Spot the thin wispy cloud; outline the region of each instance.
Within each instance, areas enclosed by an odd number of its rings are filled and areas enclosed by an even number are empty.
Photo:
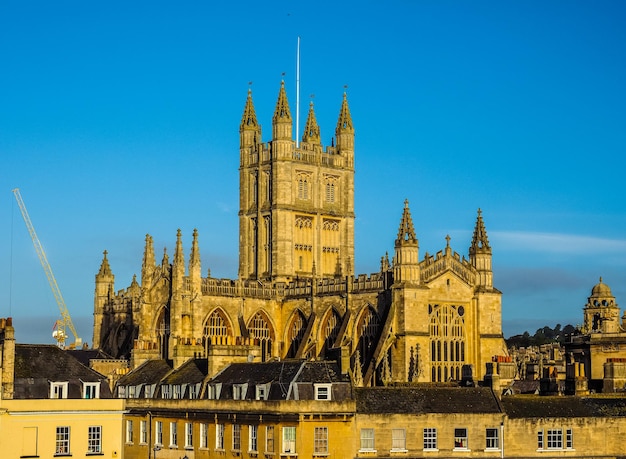
[[[614,255],[618,253],[626,255],[626,239],[613,239],[562,233],[529,232],[513,231],[494,231],[489,233],[491,241],[501,247],[506,248],[506,250],[529,251],[545,253],[574,254],[578,255],[587,254],[596,254],[609,253]]]

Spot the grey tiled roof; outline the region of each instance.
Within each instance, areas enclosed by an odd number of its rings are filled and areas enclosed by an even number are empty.
[[[504,396],[501,402],[505,412],[511,418],[530,418],[559,417],[565,418],[582,417],[626,416],[626,398],[622,396],[597,396],[589,397],[567,396],[543,396],[522,395],[518,396]]]
[[[350,382],[348,375],[342,375],[338,364],[334,361],[316,361],[314,362],[306,362],[300,373],[297,377],[297,382],[325,383],[338,382]]]
[[[117,386],[136,386],[142,384],[158,384],[168,373],[172,371],[172,366],[168,361],[161,359],[157,360],[148,360],[132,371],[120,378],[117,383]]]
[[[202,382],[207,375],[208,371],[208,363],[207,359],[191,359],[167,375],[161,382],[165,384],[189,384]]]
[[[276,382],[287,383],[291,382],[296,375],[304,361],[296,360],[286,360],[284,361],[275,361],[260,363],[233,363],[211,379],[210,383],[241,384],[264,384],[276,381]]]
[[[14,398],[23,399],[31,399],[50,398],[50,382],[69,382],[68,389],[68,398],[82,398],[82,382],[102,382],[100,389],[100,398],[111,398],[111,393],[104,376],[82,364],[70,354],[53,345],[40,345],[16,344],[15,353]]]
[[[415,414],[438,413],[500,413],[501,409],[497,399],[490,388],[474,387],[469,388],[455,387],[435,387],[429,386],[417,387],[387,387],[361,388],[355,389],[357,413],[386,414]]]

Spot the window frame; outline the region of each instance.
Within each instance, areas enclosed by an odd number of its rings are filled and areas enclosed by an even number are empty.
[[[70,449],[71,445],[70,441],[71,439],[71,431],[70,426],[56,426],[55,449],[55,456],[71,456],[71,451]]]
[[[282,454],[287,455],[293,455],[297,454],[296,431],[296,426],[282,426],[282,435],[281,450]]]
[[[500,428],[496,427],[490,427],[485,429],[485,450],[490,451],[500,451]]]
[[[140,444],[147,444],[147,421],[145,420],[141,420],[140,423]]]
[[[324,456],[328,455],[329,451],[328,444],[328,427],[324,426],[318,426],[314,428],[314,445],[313,456]]]
[[[225,425],[222,423],[218,423],[217,422],[215,432],[216,430],[215,445],[215,449],[219,451],[223,451],[224,449],[224,435]]]
[[[170,448],[175,447],[177,447],[178,443],[178,435],[177,422],[170,422],[169,425],[170,428],[169,433],[169,446]]]
[[[423,450],[428,451],[438,451],[438,441],[437,428],[432,427],[428,428],[423,428]]]
[[[375,435],[374,428],[360,428],[360,447],[359,452],[376,452],[375,445]]]
[[[187,449],[193,449],[193,423],[189,422],[185,422],[185,439],[184,448]]]
[[[68,394],[69,382],[56,382],[50,381],[50,399],[67,399]]]
[[[323,384],[314,384],[314,390],[315,400],[322,401],[332,401],[332,383],[325,383]]]
[[[254,424],[250,424],[248,427],[248,452],[257,453],[258,451],[258,426]]]
[[[84,399],[98,399],[100,394],[100,382],[83,382],[83,391],[82,395]]]
[[[208,427],[208,423],[200,423],[199,434],[200,438],[198,439],[200,440],[199,449],[208,449],[208,444],[209,440],[208,435],[209,428]]]
[[[241,450],[241,425],[239,424],[232,424],[232,450],[236,452],[240,452]]]
[[[163,446],[163,422],[161,421],[155,421],[155,446]]]
[[[126,438],[125,440],[127,444],[133,444],[133,428],[134,428],[133,424],[133,420],[126,420]]]
[[[271,425],[267,425],[269,426],[266,426],[265,439],[265,453],[268,454],[266,453],[274,454],[275,452],[275,426]]]
[[[99,426],[88,426],[88,445],[87,454],[102,454],[102,426],[98,425]]]
[[[469,449],[468,432],[468,428],[454,428],[454,446],[453,450],[457,451],[461,450],[462,451],[468,451]]]
[[[392,428],[391,432],[392,436],[391,452],[407,452],[406,445],[406,428]]]

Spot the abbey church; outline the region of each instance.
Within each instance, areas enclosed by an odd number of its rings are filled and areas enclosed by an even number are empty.
[[[420,257],[417,231],[413,224],[408,201],[398,204],[399,232],[385,236],[395,241],[393,257],[384,256],[373,274],[354,273],[354,242],[355,222],[354,193],[355,131],[347,99],[344,93],[332,144],[323,147],[312,103],[300,141],[294,141],[292,116],[283,82],[280,87],[272,122],[271,140],[264,142],[250,90],[247,96],[240,126],[239,278],[223,279],[203,276],[199,250],[201,235],[194,230],[188,251],[184,250],[183,235],[179,229],[171,258],[166,251],[158,262],[151,236],[146,234],[140,280],[134,277],[127,288],[116,290],[106,251],[95,280],[93,345],[114,357],[128,358],[132,369],[149,360],[166,359],[176,368],[192,358],[206,359],[209,375],[214,375],[232,363],[294,359],[334,360],[350,375],[356,385],[369,386],[407,382],[482,381],[494,356],[508,355],[501,330],[501,293],[493,285],[492,252],[482,214],[478,211],[467,256],[452,250],[449,237],[443,249]]]

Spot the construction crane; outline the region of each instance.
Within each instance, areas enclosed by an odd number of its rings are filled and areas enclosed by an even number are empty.
[[[74,339],[74,343],[69,347],[74,348],[79,348],[82,344],[82,340],[78,335],[74,326],[68,310],[57,283],[43,248],[37,236],[22,198],[19,189],[16,188],[12,190],[14,194],[38,256],[45,273],[61,314],[61,319],[56,321],[53,331],[53,338],[57,341],[57,346],[63,349],[67,338],[67,329],[69,329],[73,335]]]

